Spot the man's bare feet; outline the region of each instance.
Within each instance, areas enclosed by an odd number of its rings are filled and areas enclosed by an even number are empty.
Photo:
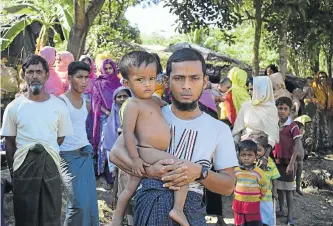
[[[177,222],[182,226],[190,226],[188,221],[187,220],[187,219],[183,211],[175,209],[172,209],[169,214],[170,218]]]
[[[303,196],[303,194],[301,190],[300,189],[296,189],[296,191],[299,195]]]

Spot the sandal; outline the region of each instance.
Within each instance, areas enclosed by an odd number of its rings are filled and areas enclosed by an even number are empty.
[[[295,224],[294,220],[290,220],[288,223],[288,226],[295,226]]]

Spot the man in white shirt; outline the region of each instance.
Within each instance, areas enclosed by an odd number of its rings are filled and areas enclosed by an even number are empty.
[[[6,108],[1,131],[1,135],[5,137],[6,155],[13,182],[13,199],[14,207],[15,225],[60,225],[62,194],[61,187],[59,146],[63,141],[65,136],[71,135],[72,131],[72,127],[68,111],[65,104],[56,97],[45,92],[44,87],[49,75],[48,63],[41,57],[37,55],[30,55],[22,65],[23,77],[28,87],[28,92],[20,96],[9,104]]]
[[[94,172],[92,154],[93,156],[93,149],[88,140],[86,129],[86,120],[91,106],[81,97],[88,85],[90,68],[85,62],[75,61],[68,65],[68,73],[70,84],[70,90],[58,97],[66,103],[70,116],[73,128],[73,136],[67,136],[60,147],[60,155],[62,159],[61,169],[62,167],[63,183],[65,188],[67,201],[67,206],[66,217],[64,225],[69,226],[98,226],[99,224],[96,185],[95,173]]]
[[[167,73],[172,100],[172,105],[163,107],[162,112],[171,129],[171,140],[168,152],[181,160],[176,162],[166,159],[157,162],[146,169],[147,177],[156,179],[143,179],[135,197],[134,216],[134,225],[173,225],[174,223],[168,215],[173,205],[173,194],[170,189],[177,190],[181,186],[189,184],[189,190],[185,205],[184,212],[191,226],[199,226],[206,225],[205,219],[206,209],[202,203],[203,187],[220,194],[229,195],[233,192],[235,180],[234,168],[238,163],[231,131],[227,125],[211,117],[199,109],[198,101],[207,82],[205,62],[201,54],[194,50],[185,48],[177,51],[169,58],[167,66]],[[110,160],[115,163],[118,167],[131,174],[132,163],[128,153],[125,149],[123,138],[120,136],[110,154]],[[212,161],[217,172],[211,171]]]

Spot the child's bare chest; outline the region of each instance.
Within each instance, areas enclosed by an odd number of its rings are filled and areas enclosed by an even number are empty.
[[[138,139],[139,143],[145,146],[152,146],[161,150],[166,150],[168,146],[170,139],[170,130],[167,122],[164,118],[159,106],[144,105],[140,108],[140,112],[136,124],[136,135]]]

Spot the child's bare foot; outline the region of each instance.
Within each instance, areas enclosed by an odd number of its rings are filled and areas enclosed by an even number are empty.
[[[303,196],[303,195],[302,191],[298,188],[297,190],[296,188],[296,192],[300,195]]]
[[[283,210],[279,210],[281,211],[276,212],[276,216],[279,217],[286,217],[287,215],[287,213]]]
[[[111,226],[122,226],[123,224],[123,218],[118,216],[113,216],[112,219]]]
[[[185,212],[176,209],[172,209],[169,214],[170,218],[177,222],[182,226],[190,226],[184,213]]]

